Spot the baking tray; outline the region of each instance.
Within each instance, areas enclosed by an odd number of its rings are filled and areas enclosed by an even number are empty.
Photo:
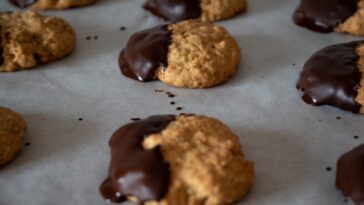
[[[227,124],[240,138],[246,157],[256,163],[256,180],[252,192],[242,201],[236,204],[253,205],[317,205],[327,204],[334,205],[346,204],[342,195],[334,186],[336,159],[343,153],[364,142],[364,118],[332,107],[311,107],[304,103],[295,87],[296,79],[306,59],[315,51],[327,45],[359,39],[350,35],[315,33],[294,25],[291,16],[299,0],[261,0],[249,1],[249,10],[246,14],[217,23],[228,29],[237,39],[242,49],[242,62],[237,73],[224,85],[209,89],[177,89],[158,82],[142,83],[122,77],[118,67],[118,54],[132,33],[164,22],[141,9],[144,0],[101,0],[93,6],[62,11],[47,11],[42,14],[62,17],[71,23],[77,32],[78,40],[76,51],[66,59],[45,65],[33,70],[0,74],[0,105],[9,107],[23,114],[29,126],[25,139],[30,145],[24,147],[15,161],[0,170],[0,205],[87,205],[98,205],[106,203],[100,195],[98,189],[100,184],[106,176],[109,159],[108,139],[115,130],[135,117],[141,118],[156,114],[198,113],[218,118]],[[0,3],[0,10],[19,10],[3,0]],[[176,98],[170,98],[164,93],[155,92],[156,88],[176,94]],[[177,106],[184,107],[181,111],[176,111]],[[177,105],[170,105],[170,101],[175,101]]]

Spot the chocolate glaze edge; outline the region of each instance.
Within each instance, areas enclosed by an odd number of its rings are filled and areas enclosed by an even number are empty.
[[[301,1],[298,7],[295,11],[293,17],[294,22],[298,25],[309,29],[313,31],[324,33],[328,33],[334,31],[335,27],[342,23],[354,14],[357,10],[358,4],[358,0],[333,0],[329,1],[325,0],[301,0]]]
[[[324,105],[329,105],[337,107],[343,110],[350,111],[354,113],[359,113],[362,105],[357,102],[356,99],[360,85],[362,75],[358,67],[358,63],[359,57],[356,50],[359,45],[364,43],[364,41],[356,41],[352,42],[329,46],[320,50],[313,54],[305,64],[297,83],[297,89],[304,92],[302,99],[308,104],[317,106]]]
[[[146,82],[155,80],[155,71],[161,66],[168,67],[168,53],[169,47],[172,41],[171,38],[171,32],[168,27],[170,25],[161,25],[137,32],[131,36],[127,43],[125,47],[121,52],[119,58],[119,63],[120,69],[123,75],[132,79],[143,82]]]
[[[39,0],[9,0],[12,4],[16,6],[21,8],[25,8],[30,6],[38,1]]]
[[[160,148],[159,146],[151,150],[146,150],[142,147],[142,143],[146,137],[152,134],[162,132],[170,123],[176,119],[176,115],[158,115],[124,125],[113,134],[109,142],[112,156],[109,169],[109,175],[100,187],[100,191],[104,198],[116,203],[122,202],[126,200],[128,196],[133,196],[137,197],[139,203],[143,204],[144,202],[152,200],[159,200],[163,198],[168,191],[170,172],[168,163],[164,161]]]
[[[176,0],[172,1],[164,0],[147,0],[145,4],[144,3],[143,8],[149,11],[153,14],[164,19],[164,20],[168,20],[173,22],[177,22],[189,19],[195,19],[201,17],[202,13],[201,4],[200,6],[200,1],[194,0]]]
[[[364,204],[364,148],[364,144],[363,144],[342,155],[339,159],[337,163],[336,182],[336,187],[341,190],[346,197],[351,197],[354,202],[358,205]]]

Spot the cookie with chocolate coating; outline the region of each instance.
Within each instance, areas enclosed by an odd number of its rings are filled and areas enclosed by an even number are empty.
[[[152,13],[157,16],[169,21],[176,22],[191,19],[199,19],[203,21],[213,21],[225,19],[230,18],[240,13],[244,12],[247,8],[247,4],[246,0],[213,0],[215,1],[207,0],[147,0],[145,4],[144,3],[144,8]]]
[[[330,46],[322,49],[313,54],[305,64],[303,70],[297,83],[297,88],[303,92],[302,99],[308,104],[317,106],[324,105],[329,105],[334,106],[343,110],[355,113],[364,113],[363,107],[364,103],[364,41],[356,41],[348,43],[344,43]]]
[[[21,8],[28,8],[37,10],[56,9],[64,9],[76,7],[86,6],[91,4],[95,2],[97,0],[8,0],[13,4]]]
[[[0,166],[1,166],[13,160],[22,147],[22,143],[23,139],[27,126],[25,121],[21,115],[7,108],[0,107]]]
[[[113,202],[122,202],[128,199],[135,202],[147,205],[197,205],[201,204],[218,205],[227,205],[242,199],[251,188],[254,180],[254,163],[245,159],[238,138],[228,127],[218,120],[204,116],[192,115],[175,116],[171,115],[163,116],[153,116],[124,126],[114,133],[110,141],[112,157],[109,169],[109,176],[101,186],[103,196]]]
[[[336,31],[335,32],[349,33],[362,36],[364,35],[364,0],[344,0],[346,1],[338,0],[301,0],[300,4],[296,10],[293,16],[294,21],[297,25],[302,26],[314,31],[325,33]]]
[[[26,12],[0,13],[0,72],[9,72],[30,69],[40,65],[61,59],[70,54],[74,50],[76,42],[76,36],[72,27],[65,21],[56,17],[47,17],[31,11]]]
[[[240,62],[240,49],[235,39],[231,36],[227,30],[220,26],[211,23],[192,20],[188,20],[179,23],[160,26],[138,32],[131,36],[126,46],[121,53],[119,62],[122,73],[130,78],[141,81],[149,81],[157,79],[167,84],[178,87],[191,88],[206,88],[216,86],[225,82],[235,73]]]

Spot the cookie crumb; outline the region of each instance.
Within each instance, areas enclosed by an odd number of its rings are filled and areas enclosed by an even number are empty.
[[[331,167],[327,167],[326,170],[327,171],[332,171],[332,168]]]
[[[86,40],[91,40],[91,38],[92,37],[88,36],[87,35]]]
[[[182,110],[184,109],[181,107],[178,107],[175,109],[179,111]]]
[[[83,118],[79,118],[78,121],[83,121]]]
[[[354,139],[359,139],[359,136],[354,136]]]
[[[26,146],[30,146],[32,144],[30,142],[26,142],[25,145]]]
[[[120,31],[122,31],[126,30],[126,27],[122,26],[120,27]]]
[[[97,40],[98,38],[97,34],[95,37],[94,35],[94,39]]]
[[[171,105],[175,105],[177,103],[173,101],[170,102]]]
[[[340,120],[342,118],[340,117],[336,117],[337,120]]]
[[[137,121],[141,120],[141,118],[131,118],[131,121]]]

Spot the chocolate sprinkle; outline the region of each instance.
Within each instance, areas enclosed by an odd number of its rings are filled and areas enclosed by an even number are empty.
[[[345,21],[357,11],[357,7],[358,1],[356,0],[301,0],[301,2],[294,14],[293,17],[295,23],[300,26],[305,27],[311,30],[324,33],[332,32],[336,26]]]
[[[170,174],[169,168],[169,164],[165,162],[162,155],[159,147],[149,150],[144,149],[142,145],[145,138],[152,134],[160,132],[167,127],[169,123],[175,120],[175,115],[166,115],[162,116],[153,116],[146,119],[130,123],[117,130],[112,136],[109,143],[111,150],[111,159],[108,178],[101,185],[100,190],[105,199],[115,202],[121,202],[125,201],[127,196],[135,196],[142,205],[145,201],[155,200],[159,200],[164,197],[168,190]]]
[[[140,81],[145,82],[154,80],[155,70],[162,65],[163,67],[167,67],[167,62],[168,48],[170,44],[171,40],[171,34],[169,30],[167,25],[162,25],[164,26],[159,26],[149,29],[138,32],[131,36],[126,46],[120,55],[119,62],[120,68],[123,74],[128,77]]]
[[[315,53],[305,64],[297,84],[297,89],[304,92],[302,99],[308,104],[317,106],[324,105],[329,105],[337,107],[341,109],[355,113],[360,112],[361,105],[355,101],[360,86],[361,74],[358,68],[357,63],[359,57],[356,53],[355,48],[363,41],[357,41],[348,43],[340,44],[327,47]]]
[[[21,8],[25,8],[37,2],[39,0],[9,0],[10,2],[16,6],[20,7]]]
[[[155,15],[167,20],[174,22],[177,22],[189,19],[193,19],[198,18],[201,16],[202,12],[200,5],[200,1],[196,0],[147,0],[147,1],[144,5],[144,9],[148,10],[149,11]]]
[[[342,191],[346,197],[351,197],[352,199],[357,205],[364,204],[364,144],[363,144],[349,152],[340,157],[337,164],[336,183],[336,187]]]

